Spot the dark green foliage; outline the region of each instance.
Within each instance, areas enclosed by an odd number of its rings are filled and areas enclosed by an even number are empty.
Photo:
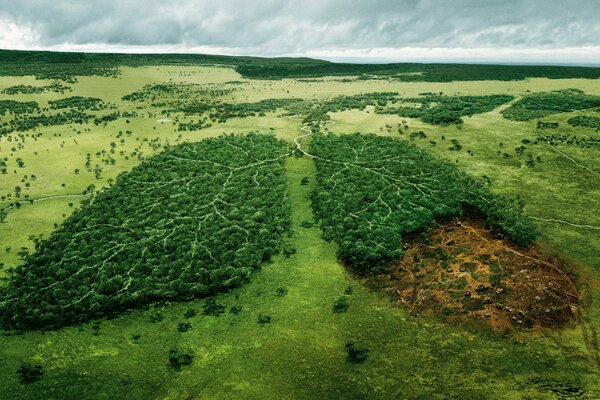
[[[301,185],[305,186],[309,184],[309,178],[307,177],[303,177],[301,181]]]
[[[31,116],[18,116],[12,120],[4,127],[0,127],[0,135],[9,133],[15,131],[25,131],[34,129],[40,126],[48,126],[61,125],[69,123],[84,124],[94,117],[77,110],[70,110],[65,112],[47,115],[46,114],[42,114]]]
[[[70,97],[53,101],[49,101],[49,105],[51,109],[57,109],[72,108],[80,110],[100,110],[103,103],[101,99],[97,98],[93,98],[77,96]]]
[[[178,324],[177,331],[182,333],[186,332],[191,329],[192,325],[190,322],[183,322]]]
[[[0,100],[0,117],[4,116],[8,112],[12,114],[26,114],[34,112],[39,110],[39,104],[33,101],[23,102],[11,100]]]
[[[297,248],[291,245],[288,244],[284,246],[283,251],[283,255],[288,258],[297,253]],[[0,221],[1,223],[1,218]]]
[[[532,144],[545,143],[552,145],[561,145],[576,146],[582,148],[600,148],[600,140],[592,137],[583,137],[575,135],[567,134],[558,134],[547,135],[539,135]]]
[[[215,111],[209,115],[211,119],[215,119],[220,122],[224,122],[231,118],[241,118],[251,116],[264,115],[264,113],[276,111],[277,109],[282,108],[294,103],[302,101],[302,99],[294,98],[285,98],[281,99],[269,99],[263,100],[253,103],[222,103],[215,105]]]
[[[502,111],[502,114],[505,118],[517,121],[526,121],[531,119],[538,118],[553,114],[568,112],[600,106],[600,96],[595,96],[587,95],[581,91],[576,89],[562,90],[544,93],[534,93],[528,95],[514,103],[508,108]]]
[[[288,291],[288,289],[284,287],[278,287],[276,290],[276,294],[281,297],[287,295]]]
[[[401,236],[424,230],[435,220],[462,215],[465,207],[477,209],[484,215],[488,224],[501,230],[518,245],[528,246],[536,239],[536,232],[532,223],[523,216],[519,208],[501,197],[492,194],[479,179],[472,178],[459,171],[453,164],[434,157],[407,142],[371,135],[356,134],[339,136],[318,134],[312,137],[311,152],[316,156],[317,186],[312,195],[312,203],[315,214],[321,221],[324,237],[338,243],[338,255],[341,260],[361,272],[367,273],[401,256]]]
[[[58,82],[55,82],[51,84],[46,86],[15,85],[15,86],[9,87],[3,90],[2,94],[12,95],[23,94],[39,94],[48,92],[63,93],[67,91],[73,91],[70,87],[63,85]]]
[[[419,103],[420,107],[380,108],[376,110],[378,113],[389,114],[394,114],[408,118],[418,118],[425,122],[438,125],[459,124],[463,122],[462,117],[491,111],[497,107],[510,101],[514,98],[509,95],[467,96],[446,96],[434,94],[426,94],[422,97],[402,99],[403,102],[415,103]]]
[[[57,327],[93,318],[159,300],[185,300],[218,292],[237,286],[246,280],[256,268],[279,252],[283,235],[290,227],[290,212],[286,197],[282,163],[289,154],[287,145],[271,136],[250,134],[239,136],[226,136],[172,147],[134,168],[130,173],[120,175],[112,187],[97,194],[93,201],[74,213],[49,238],[38,245],[34,254],[26,257],[24,265],[17,267],[8,282],[0,290],[0,322],[4,325],[21,328]]]
[[[271,315],[261,313],[261,314],[258,315],[258,319],[257,320],[259,324],[263,325],[271,323],[272,319]]]
[[[573,78],[583,78],[596,79],[600,77],[600,68],[540,66],[475,65],[471,64],[412,64],[408,63],[390,64],[351,64],[319,62],[299,64],[287,63],[260,64],[262,63],[240,65],[235,69],[246,78],[261,79],[273,79],[357,75],[367,79],[384,77],[393,78],[400,81],[419,82],[441,82],[487,80],[499,80],[503,81],[520,80],[535,77],[546,77],[554,79]]]
[[[183,352],[177,348],[174,348],[169,351],[168,357],[169,367],[170,368],[176,371],[180,371],[182,366],[188,366],[192,364],[194,358],[193,354]]]
[[[163,321],[164,319],[164,315],[163,313],[158,311],[150,315],[150,321],[154,323]]]
[[[580,127],[592,128],[600,131],[600,117],[581,116],[577,116],[568,119],[567,121],[571,126]]]
[[[225,312],[225,306],[216,302],[216,299],[212,298],[211,298],[206,301],[206,302],[203,307],[203,315],[219,316]]]
[[[548,122],[538,121],[536,126],[538,130],[539,129],[555,129],[559,127],[559,124],[555,122]]]
[[[453,151],[459,151],[462,149],[462,145],[460,143],[457,139],[451,139],[452,146],[449,147],[448,150]]]
[[[230,313],[234,314],[238,315],[237,314],[241,313],[243,309],[242,306],[236,305],[232,305],[230,309]]]
[[[349,307],[346,297],[341,297],[337,299],[336,299],[333,304],[333,312],[336,313],[341,313],[346,312]]]
[[[98,117],[94,119],[94,124],[99,125],[109,122],[117,120],[120,116],[121,115],[117,112],[113,112],[113,113],[108,114]]]
[[[347,354],[347,359],[351,362],[356,363],[360,363],[365,361],[368,357],[369,349],[366,347],[362,347],[356,346],[352,341],[348,341],[345,346]]]
[[[184,318],[188,319],[194,317],[197,313],[198,312],[194,309],[188,309],[184,314]]]
[[[337,112],[354,109],[359,110],[363,110],[368,106],[385,106],[388,102],[397,100],[398,92],[375,92],[348,96],[339,96],[323,102],[310,104],[306,107],[300,109],[292,107],[288,107],[289,114],[300,114],[304,115],[303,123],[318,123],[327,121],[331,118],[326,113],[333,112]]]
[[[301,227],[306,228],[312,228],[314,224],[313,223],[313,222],[306,220],[305,220],[300,223]]]
[[[30,384],[40,380],[44,374],[43,367],[38,364],[33,365],[28,363],[29,364],[24,364],[19,368],[17,372],[19,379],[22,384]]]

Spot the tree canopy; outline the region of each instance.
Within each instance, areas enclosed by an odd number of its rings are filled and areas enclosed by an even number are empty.
[[[121,174],[112,187],[96,195],[94,199],[73,214],[46,240],[37,245],[35,253],[25,258],[24,264],[15,269],[6,285],[0,289],[0,322],[6,326],[20,328],[58,327],[105,315],[158,300],[184,300],[207,295],[233,287],[248,279],[252,272],[279,251],[283,234],[290,227],[290,212],[285,193],[282,165],[289,152],[287,144],[268,135],[247,134],[225,136],[172,147],[137,166],[129,173]]]

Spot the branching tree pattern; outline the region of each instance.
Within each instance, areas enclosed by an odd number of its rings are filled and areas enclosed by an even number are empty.
[[[59,327],[159,300],[183,300],[206,295],[238,285],[249,277],[252,272],[279,250],[282,235],[290,227],[290,210],[285,194],[285,182],[282,165],[290,150],[284,142],[267,135],[231,135],[173,147],[141,164],[128,173],[119,176],[114,186],[102,192],[76,212],[47,240],[38,245],[34,254],[26,258],[24,264],[15,270],[6,286],[0,290],[0,323],[17,328]]]
[[[389,138],[360,134],[346,135],[318,134],[313,137],[310,153],[315,157],[317,169],[317,187],[312,196],[313,207],[316,215],[320,220],[326,240],[335,240],[339,247],[339,259],[360,271],[365,272],[401,256],[401,236],[422,231],[430,225],[434,220],[461,215],[465,206],[475,207],[483,213],[489,224],[499,228],[515,242],[525,247],[535,241],[536,233],[532,223],[522,215],[520,209],[501,197],[492,194],[478,181],[461,172],[451,163],[437,159],[409,143]]]

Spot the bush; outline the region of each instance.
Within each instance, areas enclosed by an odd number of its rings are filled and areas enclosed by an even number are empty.
[[[349,305],[346,298],[345,297],[341,297],[334,301],[333,306],[333,312],[336,313],[341,313],[346,312],[349,307]]]
[[[347,358],[350,362],[357,363],[362,363],[368,358],[369,348],[356,346],[352,341],[348,341],[345,346],[347,354]]]
[[[170,368],[176,371],[180,371],[182,366],[187,366],[192,365],[194,357],[192,353],[185,353],[176,348],[170,350],[168,355],[169,367]]]
[[[186,332],[192,328],[192,324],[188,322],[181,322],[183,323],[179,323],[177,329],[178,332]]]
[[[44,374],[43,367],[38,364],[31,364],[23,364],[17,371],[19,379],[22,384],[29,384],[33,383],[42,379]]]
[[[203,310],[203,314],[205,315],[218,316],[224,313],[225,311],[225,306],[216,302],[216,299],[212,298],[208,299],[204,305]]]
[[[262,325],[271,323],[272,318],[271,315],[265,314],[259,314],[258,317],[258,323]]]

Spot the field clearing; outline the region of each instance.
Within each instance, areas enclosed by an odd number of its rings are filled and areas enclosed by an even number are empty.
[[[323,240],[318,226],[303,228],[303,222],[314,221],[309,195],[314,188],[315,164],[307,157],[289,157],[285,163],[294,234],[285,240],[297,248],[296,255],[275,257],[241,287],[215,297],[228,311],[219,317],[200,315],[188,319],[193,327],[187,332],[176,331],[187,309],[202,310],[205,300],[157,304],[102,321],[96,330],[93,322],[56,331],[36,331],[1,337],[0,399],[74,399],[87,398],[166,399],[401,398],[465,397],[507,399],[530,398],[551,399],[574,392],[556,392],[554,388],[566,388],[587,398],[600,398],[600,378],[578,325],[571,325],[559,332],[513,332],[504,336],[475,322],[456,327],[435,319],[415,317],[380,293],[366,289],[335,259],[336,246]],[[78,77],[69,93],[0,95],[1,100],[35,101],[45,108],[49,101],[72,96],[97,97],[115,106],[119,112],[139,112],[136,117],[120,118],[105,125],[73,124],[46,127],[0,136],[0,158],[7,158],[7,174],[0,175],[0,195],[14,194],[15,186],[22,186],[21,207],[10,207],[15,197],[0,199],[0,207],[7,211],[6,221],[0,225],[0,277],[9,276],[9,268],[20,264],[19,250],[33,250],[33,237],[46,237],[79,205],[87,186],[106,187],[119,175],[171,144],[196,141],[225,133],[270,132],[290,143],[306,131],[300,116],[286,116],[283,109],[243,118],[231,118],[200,130],[177,131],[177,123],[200,118],[177,111],[164,115],[148,101],[142,104],[123,101],[121,97],[153,84],[176,83],[233,89],[217,99],[226,103],[243,103],[271,99],[295,98],[321,100],[372,92],[397,92],[403,97],[415,97],[424,92],[467,95],[513,94],[519,98],[529,93],[574,88],[600,96],[600,80],[535,78],[521,81],[481,81],[438,83],[329,77],[320,79],[246,80],[230,67],[122,67],[119,77]],[[491,191],[513,198],[518,196],[541,232],[540,246],[569,260],[584,282],[587,299],[586,324],[600,326],[600,212],[600,148],[524,143],[555,131],[536,129],[537,119],[521,123],[503,118],[499,111],[508,105],[464,119],[463,125],[433,126],[416,119],[376,113],[374,106],[331,113],[324,129],[336,133],[371,133],[407,140],[433,154],[456,163],[460,169],[476,177],[491,180]],[[598,114],[584,110],[551,115],[540,120],[560,123],[555,132],[600,139],[599,131],[569,125],[566,121],[573,116]],[[20,385],[15,372],[24,361],[44,364],[45,378],[31,385]],[[167,369],[167,354],[174,346],[194,352],[194,363],[178,372]],[[347,363],[344,344],[350,340],[370,349],[368,360],[362,364]],[[49,85],[53,80],[0,76],[0,91],[13,85]],[[350,305],[346,313],[332,313],[333,302],[344,296]],[[257,324],[258,314],[272,315],[272,323]],[[149,322],[157,310],[164,314],[163,321]],[[463,147],[460,151],[449,150],[454,139]],[[243,306],[239,315],[229,312],[231,306]],[[536,162],[533,167],[526,166],[528,152]],[[411,137],[411,133],[423,131],[425,138]],[[286,295],[277,295],[277,288],[286,288]],[[89,172],[85,160],[89,152],[91,161]],[[102,169],[97,178],[94,169],[97,164]],[[522,155],[514,150],[525,145]],[[17,157],[26,165],[17,167]],[[299,184],[307,176],[309,185]]]

